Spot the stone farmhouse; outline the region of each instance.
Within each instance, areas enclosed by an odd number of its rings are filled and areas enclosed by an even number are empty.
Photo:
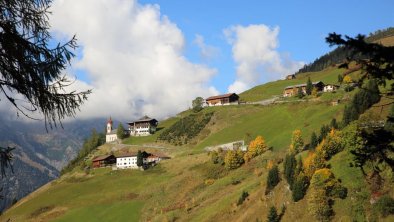
[[[228,94],[213,96],[206,98],[206,106],[215,106],[232,105],[238,105],[239,103],[239,96],[235,93],[228,93]]]
[[[299,89],[300,87],[302,91],[305,95],[306,93],[306,83],[302,84],[295,85],[289,86],[288,86],[284,89],[283,93],[283,97],[289,97],[297,95]],[[312,83],[313,87],[317,89],[318,93],[319,92],[323,91],[325,85],[324,84],[322,81],[317,81],[319,82],[314,82]]]

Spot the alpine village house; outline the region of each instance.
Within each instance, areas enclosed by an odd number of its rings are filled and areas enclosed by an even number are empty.
[[[288,86],[284,89],[283,96],[284,97],[289,97],[297,95],[297,94],[300,87],[304,95],[305,93],[306,95],[306,83],[302,84]],[[318,93],[319,92],[323,91],[325,85],[324,84],[322,81],[317,81],[319,82],[314,82],[312,83],[313,87],[317,89]]]
[[[155,133],[158,123],[158,121],[145,115],[143,117],[136,121],[127,123],[129,127],[128,126],[128,130],[125,130],[125,134],[127,134],[131,136],[148,136]],[[113,129],[113,122],[111,117],[110,117],[107,123],[106,137],[106,141],[107,143],[116,141],[118,139],[117,136],[117,129]]]
[[[92,160],[92,164],[93,168],[108,167],[113,167],[113,169],[138,169],[139,167],[137,164],[137,153],[125,153],[127,154],[116,155],[118,156],[110,155],[105,155],[96,157]],[[166,156],[161,154],[154,154],[143,151],[142,154],[143,163],[143,167],[146,167],[150,165],[154,165],[161,161],[161,160],[168,159],[170,158]]]
[[[235,93],[228,93],[228,94],[213,96],[207,98],[206,101],[206,106],[215,106],[232,105],[238,105],[239,103],[239,96]]]

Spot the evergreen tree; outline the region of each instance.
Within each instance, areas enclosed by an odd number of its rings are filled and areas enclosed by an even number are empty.
[[[269,213],[267,217],[267,222],[279,222],[279,216],[275,207],[276,206],[272,206],[270,209]]]
[[[277,166],[275,165],[269,170],[267,179],[266,194],[267,194],[278,184],[280,180],[279,175],[279,171]]]
[[[64,44],[56,44],[51,37],[48,12],[52,0],[2,0],[0,3],[0,82],[1,93],[0,91],[1,102],[7,102],[17,110],[17,115],[21,114],[29,118],[35,113],[42,114],[45,126],[52,128],[62,124],[62,120],[67,117],[74,117],[91,92],[91,90],[80,92],[72,91],[67,88],[71,82],[64,74],[64,72],[74,55],[72,52],[77,46],[75,37]],[[12,154],[13,147],[0,147],[0,170],[5,177],[5,169],[11,166]]]
[[[123,123],[119,123],[117,130],[117,135],[118,139],[124,139],[126,137],[125,130],[122,124]]]
[[[312,149],[316,148],[317,144],[318,146],[319,141],[317,136],[315,132],[312,132],[311,137],[309,148]]]
[[[392,105],[391,106],[391,107],[389,115],[387,117],[386,124],[385,122],[385,127],[384,129],[392,134],[394,134],[394,104]]]
[[[285,158],[284,165],[284,175],[286,180],[290,186],[290,189],[292,189],[293,184],[295,175],[295,171],[297,163],[294,154],[287,154]]]
[[[310,77],[309,76],[306,84],[306,93],[307,95],[311,95],[312,94],[313,86],[312,82],[311,81]]]
[[[366,71],[362,73],[359,83],[362,83],[364,79],[368,78],[371,79],[375,78],[379,84],[384,86],[387,80],[394,79],[394,47],[384,46],[379,43],[367,42],[364,35],[357,35],[354,39],[346,35],[344,39],[342,36],[335,33],[330,33],[326,40],[331,46],[336,45],[340,46],[346,51],[350,53],[349,59],[343,64],[339,67],[347,67],[351,61],[355,61],[362,66],[362,69]],[[394,85],[391,85],[390,91],[392,92],[394,88]]]
[[[242,191],[242,193],[237,202],[237,206],[241,205],[246,199],[249,195],[250,194],[246,191]]]
[[[334,117],[331,121],[330,126],[331,128],[338,129],[338,125],[336,120]]]
[[[380,100],[379,88],[378,87],[377,80],[375,79],[370,79],[365,85],[365,86],[358,91],[354,96],[349,106],[345,106],[345,109],[343,115],[343,119],[342,121],[344,126],[348,125],[351,122],[358,119],[360,115],[366,111],[367,109]]]
[[[45,126],[55,127],[66,117],[73,117],[76,112],[87,98],[91,91],[79,92],[67,90],[67,86],[69,86],[71,81],[64,76],[64,71],[74,55],[72,52],[77,46],[75,37],[65,44],[57,44],[53,42],[49,30],[50,26],[48,20],[49,11],[51,0],[11,0],[7,1],[0,1],[0,57],[2,62],[0,64],[0,83],[2,98],[2,102],[8,100],[17,110],[18,114],[22,114],[28,117],[33,112],[38,112],[44,116]]]
[[[342,122],[343,126],[346,126],[351,122],[358,119],[358,115],[359,116],[354,105],[352,103],[348,105],[346,105],[344,110]]]
[[[137,156],[137,166],[139,167],[143,166],[143,154],[140,149],[139,151],[138,149]]]
[[[294,175],[296,176],[300,175],[301,171],[302,173],[304,169],[303,168],[303,162],[301,157],[299,157],[298,156],[297,163]]]
[[[338,83],[341,84],[342,84],[343,80],[343,76],[344,75],[340,74],[338,76]]]
[[[321,142],[326,136],[329,132],[330,131],[330,127],[326,125],[322,125],[321,129],[320,130],[319,142]]]
[[[295,180],[293,185],[292,196],[293,201],[297,202],[298,201],[302,199],[305,195],[309,185],[309,182],[308,177],[302,174],[300,174]]]

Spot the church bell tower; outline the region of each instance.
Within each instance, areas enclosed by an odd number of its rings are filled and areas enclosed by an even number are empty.
[[[110,117],[107,123],[107,134],[111,133],[112,129],[113,121],[112,123],[112,118]]]

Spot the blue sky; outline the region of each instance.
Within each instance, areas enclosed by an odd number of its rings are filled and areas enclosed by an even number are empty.
[[[281,0],[275,1],[250,0],[244,1],[201,0],[197,1],[165,0],[140,0],[140,4],[158,4],[162,15],[166,16],[181,29],[186,39],[185,54],[193,62],[205,63],[218,69],[218,73],[212,80],[212,84],[221,92],[226,92],[228,85],[235,80],[235,65],[232,57],[231,46],[227,42],[223,34],[224,29],[236,25],[263,24],[270,27],[278,26],[280,30],[278,37],[279,44],[278,52],[288,52],[293,60],[309,63],[318,57],[331,50],[325,42],[325,38],[329,32],[335,32],[352,36],[359,33],[365,34],[394,25],[394,1],[385,0],[381,1],[354,0],[346,1],[323,1],[313,0],[285,1]],[[205,43],[219,49],[218,56],[208,61],[199,57],[199,49],[193,42],[196,34],[203,35]]]
[[[393,7],[394,1],[374,1],[380,4],[365,0],[339,1],[267,1],[177,0],[54,0],[50,20],[53,35],[57,41],[63,42],[76,34],[79,47],[71,68],[67,69],[69,76],[77,76],[77,82],[71,86],[76,90],[92,89],[93,93],[80,112],[79,117],[107,117],[122,118],[130,120],[146,114],[159,119],[169,117],[190,107],[192,100],[199,96],[206,98],[213,95],[230,92],[240,93],[254,86],[279,79],[298,70],[304,63],[309,63],[330,50],[329,46],[325,43],[325,38],[331,31],[352,36],[360,33],[365,34],[394,25]]]

